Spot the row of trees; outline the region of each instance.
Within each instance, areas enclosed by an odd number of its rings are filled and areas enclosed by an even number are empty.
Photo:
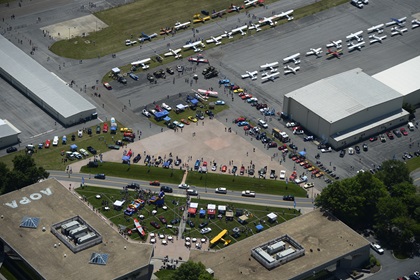
[[[361,172],[355,177],[337,181],[325,188],[315,201],[316,206],[320,207],[325,210],[329,211],[355,230],[374,229],[378,238],[385,244],[394,249],[412,253],[416,250],[418,244],[420,244],[420,197],[416,192],[416,188],[412,183],[408,170],[404,162],[393,160],[382,163],[382,170],[373,175],[368,172]]]
[[[24,187],[35,183],[42,179],[48,178],[49,174],[43,167],[37,167],[34,160],[31,156],[27,155],[17,155],[13,160],[13,168],[11,171],[4,162],[0,162],[0,195],[3,194],[20,189]]]

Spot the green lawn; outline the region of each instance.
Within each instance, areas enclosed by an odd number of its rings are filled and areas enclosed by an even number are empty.
[[[163,5],[159,2],[151,0],[138,0],[130,4],[99,12],[94,14],[100,19],[108,25],[109,27],[97,32],[92,32],[85,38],[78,37],[67,40],[58,41],[51,46],[50,50],[60,56],[78,59],[87,59],[119,52],[129,47],[125,46],[124,41],[127,39],[137,39],[143,31],[145,34],[158,33],[161,27],[173,26],[175,22],[179,21],[183,22],[192,21],[193,15],[203,10],[211,11],[215,10],[217,11],[228,8],[230,3],[223,0],[214,0],[190,1],[176,0],[168,2]],[[293,16],[298,19],[341,4],[348,2],[347,0],[322,0],[295,10]],[[184,58],[194,53],[190,50],[183,53]],[[204,23],[197,23],[190,26],[198,28]],[[203,24],[208,24],[221,19],[213,19]],[[164,63],[171,62],[175,58],[167,58]],[[276,1],[270,0],[266,0],[264,4],[269,4]],[[283,19],[280,23],[288,22]],[[138,44],[131,47],[139,47]],[[209,48],[214,47],[209,44]],[[242,9],[241,13],[246,12]],[[96,42],[92,45],[90,42]]]
[[[89,186],[86,186],[75,190],[84,198],[96,209],[97,209],[105,216],[116,226],[122,225],[130,229],[134,228],[133,219],[143,215],[144,219],[140,221],[147,233],[153,232],[158,233],[168,234],[176,236],[175,228],[166,228],[158,218],[162,216],[166,219],[168,223],[172,220],[181,217],[186,204],[186,198],[176,197],[169,195],[165,195],[165,200],[166,210],[146,203],[143,208],[132,216],[124,215],[123,211],[133,200],[137,198],[137,193],[133,191],[128,191],[127,193],[122,190],[109,189]],[[232,229],[236,227],[240,228],[243,232],[239,237],[235,238],[231,236],[227,237],[233,243],[244,239],[248,236],[255,234],[255,224],[261,223],[265,229],[277,225],[277,223],[268,224],[266,215],[274,211],[278,216],[278,222],[280,223],[300,215],[298,211],[294,209],[290,209],[235,203],[221,203],[235,212],[238,209],[242,209],[249,219],[246,224],[240,224],[235,217],[233,221],[227,221],[223,218],[207,219],[209,218],[200,218],[198,214],[194,217],[190,218],[196,226],[192,227],[187,227],[182,236],[201,238],[205,237],[199,231],[199,223],[208,222],[208,227],[212,228],[211,232],[205,235],[206,238],[211,239],[224,229],[228,230],[231,235]],[[191,200],[199,203],[199,208],[207,209],[207,204],[212,204],[221,205],[217,202],[195,198]],[[114,210],[112,206],[114,201],[118,199],[126,201],[122,210]],[[145,241],[147,237],[140,237],[137,232],[133,232],[131,238]],[[162,228],[156,229],[150,225],[151,220],[157,222]],[[146,201],[155,194],[149,194],[145,193],[141,198]],[[224,244],[216,244],[215,248],[221,248]],[[105,206],[109,206],[111,209],[107,211],[103,210]],[[157,210],[157,214],[153,215],[151,210]],[[100,199],[96,198],[98,194],[102,197]]]
[[[189,171],[186,182],[191,185],[202,187],[206,187],[213,190],[218,187],[225,187],[229,190],[241,191],[247,189],[253,190],[259,193],[264,193],[276,195],[284,195],[291,194],[297,197],[306,197],[306,191],[295,184],[290,183],[288,184],[282,181],[269,179],[262,179],[252,178],[245,176],[235,176],[231,175],[210,173],[204,174],[193,171]],[[98,168],[90,168],[86,166],[82,167],[81,172],[86,173],[103,173],[109,176],[128,178],[135,180],[144,180],[149,181],[158,180],[163,183],[179,184],[182,180],[184,172],[178,168],[174,169],[167,169],[160,167],[150,167],[143,165],[132,164],[131,167],[125,164],[109,162],[99,163]]]
[[[414,158],[407,160],[406,161],[407,167],[409,171],[410,172],[411,172],[419,168],[420,168],[420,157],[414,157]]]

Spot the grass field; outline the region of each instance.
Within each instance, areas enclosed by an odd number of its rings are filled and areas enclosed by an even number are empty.
[[[99,12],[94,15],[100,19],[108,25],[109,27],[99,31],[90,33],[87,37],[82,38],[78,37],[67,40],[58,41],[51,46],[50,50],[60,56],[77,59],[87,59],[119,52],[127,48],[123,42],[127,39],[136,40],[142,32],[147,34],[158,33],[161,27],[172,27],[177,20],[181,22],[192,21],[193,14],[200,13],[203,9],[211,12],[214,10],[218,11],[227,8],[231,2],[227,2],[223,0],[214,0],[190,1],[176,0],[163,4],[159,2],[151,0],[139,0],[130,4]],[[347,0],[322,0],[295,10],[293,16],[298,19],[341,4],[348,2]],[[193,54],[192,50],[184,53],[184,57]],[[203,23],[192,24],[192,27],[200,27]],[[167,58],[164,63],[171,62],[175,58]],[[276,1],[269,0],[265,0],[265,4],[269,4]],[[203,24],[208,24],[220,19],[213,19]],[[232,3],[239,6],[242,3]],[[90,44],[93,40],[96,44]]]
[[[186,206],[186,198],[175,197],[168,195],[165,196],[165,204],[168,208],[165,210],[154,205],[145,203],[144,207],[132,216],[126,216],[123,212],[128,205],[132,201],[137,198],[137,192],[133,191],[125,192],[121,190],[110,189],[87,186],[75,190],[84,198],[96,209],[97,209],[105,216],[116,226],[122,225],[130,229],[134,227],[133,220],[143,214],[144,218],[139,222],[145,227],[146,233],[154,232],[172,235],[176,235],[176,227],[172,228],[166,228],[158,218],[163,216],[169,224],[172,219],[181,218]],[[235,238],[231,236],[228,237],[234,243],[244,239],[248,236],[255,234],[255,224],[262,224],[265,229],[271,227],[300,215],[298,211],[294,209],[289,209],[255,205],[234,203],[220,203],[213,201],[198,199],[192,199],[193,202],[199,202],[199,208],[207,209],[207,204],[225,205],[235,213],[237,209],[242,209],[249,219],[246,224],[240,224],[235,217],[233,221],[227,221],[223,218],[218,218],[210,219],[206,216],[202,218],[198,215],[188,218],[196,225],[193,227],[187,227],[182,236],[201,238],[204,236],[199,232],[199,223],[208,222],[208,227],[212,228],[211,232],[204,237],[211,239],[224,229],[227,229],[231,235],[233,228],[238,227],[243,231],[241,235]],[[127,201],[122,210],[114,210],[112,206],[114,201],[118,199]],[[278,215],[278,223],[268,223],[266,215],[272,212]],[[130,238],[145,241],[147,237],[142,237],[134,231]],[[140,197],[145,201],[155,194],[143,193]],[[156,229],[150,225],[151,220],[157,222],[162,228]],[[216,244],[214,248],[221,248],[224,244]],[[105,211],[104,206],[109,206],[111,210]],[[157,210],[157,214],[153,215],[151,210]],[[97,194],[101,196],[101,199],[96,198]]]
[[[409,171],[410,172],[411,172],[419,168],[420,168],[420,157],[414,157],[414,158],[407,160],[406,161],[407,167]]]
[[[290,194],[299,197],[305,197],[307,193],[304,189],[295,184],[287,184],[283,181],[278,180],[250,178],[245,176],[238,176],[210,173],[204,174],[193,171],[189,171],[186,182],[191,185],[202,187],[206,187],[212,191],[218,187],[226,187],[228,190],[241,191],[248,189],[256,191],[257,193],[263,193],[277,195],[286,195]],[[182,180],[183,172],[179,169],[165,169],[161,167],[150,167],[143,165],[133,165],[129,166],[122,163],[104,162],[99,164],[99,168],[90,168],[86,166],[82,167],[81,172],[88,173],[103,173],[110,176],[129,178],[135,180],[142,180],[149,181],[158,180],[163,183],[169,183],[178,185]]]
[[[62,163],[63,156],[61,156],[61,151],[69,151],[71,144],[77,144],[78,149],[82,148],[86,149],[89,145],[93,147],[98,151],[98,154],[109,150],[107,144],[112,144],[112,137],[114,136],[115,140],[122,139],[122,134],[118,131],[116,135],[112,135],[109,133],[104,133],[96,134],[95,131],[96,126],[91,127],[93,133],[91,137],[85,132],[82,138],[77,138],[77,131],[74,132],[67,135],[67,144],[63,145],[61,141],[62,135],[58,135],[60,139],[58,146],[55,147],[51,145],[50,148],[36,149],[36,153],[32,155],[37,165],[43,167],[47,170],[64,170],[67,164],[72,162]],[[20,150],[20,151],[0,157],[0,162],[4,162],[9,168],[13,168],[12,159],[18,154],[25,154],[25,150]],[[72,133],[76,135],[75,141],[71,141],[71,137]],[[33,143],[34,146],[38,147],[38,143]],[[107,122],[109,127],[111,122]],[[44,144],[47,139],[43,139]],[[119,128],[122,127],[119,123]]]

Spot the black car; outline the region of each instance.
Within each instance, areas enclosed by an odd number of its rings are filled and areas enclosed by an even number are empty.
[[[101,132],[101,127],[98,125],[96,128],[96,134],[100,134]]]
[[[140,189],[140,185],[138,183],[132,182],[132,183],[127,185],[126,187],[132,189],[137,189],[135,190]]]
[[[358,155],[360,152],[360,148],[357,144],[355,147],[355,150]]]
[[[283,200],[290,201],[294,201],[295,199],[293,195],[285,195],[284,197],[283,195]]]
[[[290,146],[289,147],[294,150],[298,150],[298,147],[292,143],[288,145]]]
[[[172,68],[168,67],[166,68],[166,72],[172,75],[174,74],[174,72]]]
[[[115,145],[122,146],[125,144],[121,141],[123,140],[117,140],[115,143]]]
[[[208,224],[208,222],[202,222],[204,223],[200,223],[199,227],[200,229],[206,227]]]
[[[179,166],[181,163],[182,162],[181,159],[177,158],[174,164],[176,165],[174,166]]]
[[[233,166],[232,171],[232,172],[234,175],[237,171],[237,166]]]
[[[205,112],[208,116],[213,117],[214,115],[214,113],[210,110],[206,110]]]
[[[254,168],[253,170],[252,168],[248,170],[248,175],[253,176],[254,174]]]
[[[171,220],[170,224],[171,223],[173,225],[175,225],[179,223],[180,221],[180,219],[178,218]]]
[[[149,163],[151,159],[150,155],[147,155],[144,160],[144,163],[147,164]]]
[[[87,132],[89,136],[90,135],[92,134],[92,129],[90,128],[89,127]]]
[[[96,179],[106,179],[106,178],[105,174],[97,174],[93,177]]]
[[[6,152],[9,153],[16,152],[17,150],[17,148],[15,147],[11,147],[7,148]]]
[[[90,153],[95,155],[96,153],[97,155],[97,151],[91,146],[88,146],[87,149]]]
[[[191,228],[195,227],[195,223],[194,225],[193,221],[189,220],[187,220],[187,223]]]
[[[341,150],[340,153],[339,157],[340,155],[340,157],[344,157],[346,152],[345,150]]]
[[[177,127],[172,123],[169,122],[167,125],[167,126],[169,129],[173,129]]]
[[[133,160],[134,163],[138,163],[140,161],[141,157],[140,153],[139,155],[138,153],[137,155]]]
[[[149,72],[147,75],[147,79],[151,82],[155,81],[154,80],[153,74],[152,76]]]
[[[171,187],[167,186],[161,186],[160,191],[162,191],[166,193],[172,193],[173,191],[173,189]]]
[[[363,151],[366,151],[364,152],[368,151],[368,147],[367,144],[363,144],[362,148],[363,146]]]
[[[118,145],[108,145],[109,150],[110,149],[119,150],[120,148],[120,146]]]
[[[124,137],[123,136],[122,141],[129,142],[134,142],[134,138],[128,137]]]

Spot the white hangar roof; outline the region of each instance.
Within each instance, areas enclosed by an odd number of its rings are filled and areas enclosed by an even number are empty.
[[[402,63],[383,71],[376,74],[372,76],[374,78],[395,90],[404,96],[420,89],[420,56],[417,57]]]
[[[363,72],[359,67],[324,79],[316,82],[309,85],[286,94],[286,97],[291,98],[309,110],[315,113],[328,122],[333,123],[341,119],[343,119],[356,113],[397,98],[402,98],[401,94]]]
[[[65,84],[56,76],[43,67],[37,62],[2,36],[0,36],[0,68],[19,82],[22,86],[26,88],[65,118],[71,117],[83,112],[91,110],[96,110],[96,107]]]

